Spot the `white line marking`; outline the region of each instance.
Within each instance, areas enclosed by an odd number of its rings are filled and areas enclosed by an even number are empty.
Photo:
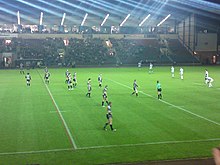
[[[14,152],[10,152],[0,153],[0,156],[5,155],[12,155],[27,154],[31,154],[42,153],[57,152],[68,151],[72,151],[72,148],[68,148],[64,149],[58,149],[44,150],[32,151],[28,151]]]
[[[50,113],[57,113],[57,111],[50,111]],[[61,113],[66,112],[70,112],[68,111],[60,111]]]
[[[80,150],[94,149],[105,148],[111,148],[115,147],[113,148],[120,147],[126,147],[141,146],[153,145],[166,144],[174,144],[187,143],[202,142],[220,141],[220,138],[217,138],[213,139],[206,139],[192,140],[176,141],[169,141],[153,142],[145,143],[129,144],[113,145],[99,146],[83,147],[77,148]]]
[[[158,100],[162,102],[163,102],[163,103],[171,106],[183,111],[199,118],[203,119],[219,126],[220,126],[220,123],[214,121],[202,116],[192,112],[186,109],[175,105],[163,100]],[[126,85],[110,79],[107,79],[115,83],[130,89],[132,89],[132,88]],[[151,95],[147,94],[143,92],[139,92],[141,93],[152,98],[157,99]]]
[[[58,115],[59,113],[60,119],[61,119],[64,126],[67,134],[72,145],[74,149],[77,149],[77,147],[72,135],[68,126],[66,123],[66,122],[63,116],[62,115],[62,114],[53,96],[50,90],[47,85],[47,84],[44,83],[49,94],[56,108]],[[43,82],[43,79],[38,71],[37,69],[37,71]]]
[[[77,150],[77,147],[74,140],[69,128],[68,125],[67,125],[65,120],[64,117],[63,117],[61,112],[55,100],[54,99],[52,94],[49,89],[47,85],[45,83],[46,88],[49,93],[49,94],[53,101],[59,115],[62,121],[67,132],[72,144],[75,150],[76,148]]]

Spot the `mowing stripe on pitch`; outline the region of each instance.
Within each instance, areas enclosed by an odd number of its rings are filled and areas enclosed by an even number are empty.
[[[58,114],[63,124],[67,135],[70,142],[74,149],[77,149],[77,147],[74,140],[69,128],[67,124],[66,123],[61,111],[60,110],[54,98],[53,97],[53,96],[50,90],[47,85],[47,84],[44,83],[47,90],[54,105],[56,109],[56,111]],[[39,72],[38,71],[37,69],[37,71],[38,73],[42,80],[43,82],[43,80]]]
[[[196,143],[203,142],[211,142],[220,141],[220,138],[215,138],[211,139],[205,139],[191,140],[175,141],[169,141],[153,142],[143,143],[129,144],[125,144],[111,145],[99,146],[83,147],[77,148],[80,150],[94,149],[109,148],[125,147],[129,147],[142,146],[152,145],[167,144],[174,144],[189,143],[194,143],[198,142]]]
[[[197,117],[205,120],[209,122],[217,125],[220,126],[220,123],[219,123],[207,118],[192,112],[186,109],[179,106],[177,106],[173,104],[163,100],[158,100],[162,102],[163,102],[163,103],[178,109],[190,114]],[[130,89],[132,89],[132,88],[126,85],[110,79],[107,79],[115,83]],[[151,95],[147,94],[143,92],[139,92],[147,96],[152,98],[156,99],[158,98],[156,98]]]

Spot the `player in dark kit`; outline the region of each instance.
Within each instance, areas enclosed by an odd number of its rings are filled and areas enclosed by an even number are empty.
[[[102,76],[101,73],[98,77],[98,81],[100,89],[102,86]]]
[[[69,73],[67,78],[68,82],[67,80],[68,90],[73,90],[72,78],[71,73]]]
[[[45,73],[44,79],[46,84],[49,84],[49,80],[50,74],[48,71],[46,72]]]
[[[138,85],[135,79],[133,84],[133,88],[134,92],[133,90],[132,95],[135,94],[136,94],[137,97],[138,95]]]
[[[89,78],[87,83],[87,87],[88,91],[86,95],[87,96],[90,98],[91,96],[91,89],[92,91],[91,83],[91,79]]]
[[[160,81],[157,81],[157,85],[156,86],[158,95],[158,99],[162,99],[162,92],[161,94],[162,90],[161,85],[159,82]]]
[[[105,101],[108,105],[107,91],[107,84],[103,90],[103,95],[102,96],[103,98],[102,103],[102,107],[104,107],[104,103]]]
[[[106,115],[107,121],[105,124],[103,129],[106,130],[108,130],[106,128],[108,124],[109,124],[112,131],[116,131],[117,130],[113,128],[112,121],[112,111],[111,110],[112,104],[110,101],[107,107],[107,111]]]
[[[70,74],[68,70],[68,68],[65,73],[66,79],[65,83],[68,83],[69,78],[69,74]]]
[[[73,79],[73,86],[76,87],[77,83],[77,79],[76,72],[74,72]]]
[[[26,76],[25,75],[27,86],[30,86],[31,76],[28,72]]]

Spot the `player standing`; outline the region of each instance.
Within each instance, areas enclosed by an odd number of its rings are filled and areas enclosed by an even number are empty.
[[[207,69],[205,69],[205,82],[207,85],[208,81],[209,74]]]
[[[25,75],[27,86],[30,86],[31,76],[28,72],[26,76]]]
[[[76,87],[77,83],[77,79],[76,72],[74,72],[73,79],[73,86]]]
[[[138,69],[140,69],[142,65],[142,61],[138,62]]]
[[[149,65],[149,73],[153,73],[153,64],[151,62]]]
[[[48,71],[46,72],[45,73],[44,79],[46,84],[49,84],[49,80],[50,74]]]
[[[117,130],[113,128],[112,121],[112,111],[111,110],[112,104],[110,101],[107,107],[107,111],[106,115],[107,121],[104,126],[104,130],[108,130],[106,128],[108,124],[109,124],[112,131],[116,131]]]
[[[20,74],[25,74],[24,71],[24,67],[23,63],[20,63]]]
[[[134,80],[133,84],[133,88],[134,92],[133,90],[132,95],[135,94],[136,94],[137,97],[138,95],[138,85],[136,80]]]
[[[86,95],[87,97],[88,95],[90,99],[91,95],[91,89],[92,91],[91,83],[91,79],[89,78],[87,83],[87,87],[88,91]]]
[[[183,77],[184,71],[182,67],[180,69],[180,77],[182,81],[183,79]]]
[[[107,91],[107,85],[106,85],[103,90],[103,95],[102,96],[103,98],[102,103],[102,107],[104,107],[104,103],[105,101],[108,105]]]
[[[68,68],[65,73],[66,79],[65,83],[68,83],[69,75],[70,74],[68,70]]]
[[[174,66],[171,66],[171,75],[173,79],[174,77],[174,70],[175,72]]]
[[[162,92],[161,83],[160,85],[159,81],[157,81],[156,87],[158,95],[158,99],[162,99]]]
[[[102,74],[99,74],[98,79],[99,86],[101,89],[102,85]]]

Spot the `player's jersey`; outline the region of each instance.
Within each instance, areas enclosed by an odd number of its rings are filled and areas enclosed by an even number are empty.
[[[102,78],[99,74],[98,78],[98,82],[100,82],[101,84],[102,80]]]
[[[153,64],[151,62],[149,68],[150,69],[154,68],[153,67]]]
[[[23,65],[24,67],[23,63],[20,63],[20,69],[23,70]]]
[[[106,86],[103,90],[103,98],[106,99],[107,97],[107,90]]]
[[[156,86],[157,90],[161,90],[161,84],[159,83],[158,82]]]
[[[89,82],[87,86],[89,92],[90,91],[92,90],[91,85]]]
[[[180,68],[180,73],[182,76],[184,71],[183,68]]]
[[[70,74],[68,70],[65,72],[66,77],[70,76],[68,75]]]
[[[72,78],[70,73],[67,77],[68,83],[69,84],[73,83],[72,82]]]
[[[31,80],[31,76],[29,74],[25,76],[26,80],[29,81]]]
[[[73,81],[77,81],[76,73],[74,73]]]
[[[133,88],[135,91],[138,87],[138,86],[136,82],[136,80],[133,84]]]
[[[206,80],[209,76],[208,71],[205,71],[205,78]]]
[[[171,73],[174,73],[174,67],[171,67]]]
[[[48,73],[47,71],[45,74],[45,79],[49,79],[50,75],[49,71]]]

